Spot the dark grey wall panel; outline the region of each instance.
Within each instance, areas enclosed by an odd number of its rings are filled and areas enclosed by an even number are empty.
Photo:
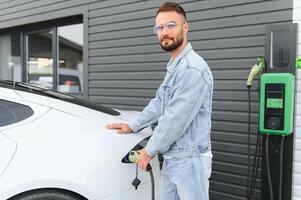
[[[187,16],[190,23],[189,39],[195,49],[210,65],[215,80],[213,102],[212,127],[212,143],[214,158],[210,189],[211,200],[244,200],[247,171],[247,118],[248,105],[247,101],[246,80],[250,69],[256,62],[256,57],[264,55],[265,25],[292,21],[292,14],[293,0],[178,0],[187,12]],[[164,0],[50,0],[21,0],[15,1],[1,0],[0,5],[0,29],[54,19],[79,14],[84,14],[86,33],[86,46],[87,82],[88,98],[96,103],[114,107],[120,109],[130,109],[141,110],[154,95],[165,74],[165,66],[169,58],[167,54],[163,52],[152,30],[156,9]],[[259,105],[258,83],[257,78],[251,91],[252,104],[251,109],[251,151],[254,152],[256,137]],[[254,199],[259,199],[259,192],[260,180],[258,180]]]
[[[25,1],[21,0],[19,1],[13,1],[5,3],[6,9],[2,9],[2,5],[0,3],[0,29],[5,28],[17,26],[27,24],[57,19],[61,17],[65,17],[75,15],[82,14],[86,11],[84,11],[89,4],[99,0],[54,0],[50,1],[44,0],[37,0],[33,1],[29,0]]]
[[[100,43],[101,42],[96,42],[90,46],[90,56],[103,56],[115,54],[116,55],[125,55],[138,54],[137,52],[142,52],[139,54],[151,53],[161,53],[162,51],[158,46],[158,44],[154,44],[154,37],[148,37],[150,38],[144,37],[146,38],[134,38],[126,40],[119,40],[117,39],[113,41],[108,41]],[[216,39],[213,41],[201,40],[191,40],[194,46],[199,47],[196,49],[201,50],[233,48],[249,47],[251,43],[253,47],[261,46],[265,39],[264,36],[256,36],[252,37],[244,38],[246,37],[236,38],[230,38]],[[98,45],[104,47],[100,50],[96,48]],[[142,43],[146,42],[146,44]]]
[[[229,137],[225,137],[225,132],[221,131],[212,131],[212,139],[215,141],[220,141],[230,143],[242,143],[242,142],[246,143],[247,141],[247,136],[245,134],[239,133],[227,133],[227,136]],[[251,136],[251,140],[255,142],[256,137],[255,136]]]
[[[20,0],[16,1],[8,0],[6,1],[1,1],[0,4],[1,7],[0,8],[1,14],[2,12],[2,10],[10,9],[16,6],[21,6],[26,5],[35,1],[37,0]]]
[[[239,26],[257,24],[256,22],[260,21],[262,23],[274,22],[275,20],[280,21],[284,21],[292,19],[292,14],[290,10],[282,10],[275,12],[268,12],[251,14],[247,15],[234,16],[223,18],[215,18],[202,21],[197,20],[193,21],[195,25],[191,27],[191,31],[199,30],[203,30],[207,28],[210,29],[227,27],[234,26]],[[97,32],[100,33],[102,32],[117,31],[129,29],[134,29],[144,27],[150,27],[154,24],[154,19],[148,18],[150,19],[138,19],[134,21],[130,21],[126,23],[122,22],[119,22],[111,24],[106,24],[99,26],[91,26],[91,33]]]
[[[223,29],[199,30],[191,31],[189,32],[189,36],[190,40],[204,40],[209,39],[228,38],[249,36],[264,35],[265,31],[264,26],[254,24],[256,25],[251,25],[243,27],[228,27]],[[148,38],[150,37],[155,39],[156,37],[153,33],[150,26],[146,28],[139,28],[131,30],[122,30],[110,33],[94,33],[89,35],[90,42],[95,41],[109,41],[117,39],[126,40],[132,39],[135,38],[139,39],[144,37]]]
[[[229,17],[249,14],[253,15],[257,13],[277,11],[279,7],[290,9],[289,5],[285,1],[281,1],[275,2],[271,1],[269,2],[261,2],[257,4],[249,4],[241,5],[237,10],[237,6],[227,7],[221,7],[213,9],[207,10],[202,7],[201,3],[187,4],[185,7],[187,12],[189,12],[189,21],[194,21],[200,19],[209,19]],[[90,26],[98,25],[103,25],[107,24],[109,25],[113,23],[128,21],[148,20],[144,22],[149,22],[154,23],[154,16],[157,9],[143,9],[145,10],[134,11],[130,13],[125,13],[121,14],[115,15],[109,14],[105,16],[103,12],[101,18],[91,15]],[[209,2],[203,1],[203,3],[211,3]],[[196,8],[194,4],[198,4]],[[200,12],[200,8],[202,8],[202,12]],[[136,8],[130,7],[134,10]]]
[[[167,62],[169,60],[168,59],[164,53],[155,53],[147,54],[149,53],[142,54],[140,52],[136,54],[124,55],[114,55],[114,54],[107,56],[90,56],[89,63],[90,64],[104,64],[131,63],[136,63],[138,62],[142,64],[146,62],[151,62],[155,61],[156,62],[163,61]],[[261,47],[254,47],[250,46],[250,47],[239,48],[223,49],[205,50],[200,52],[203,58],[208,60],[217,59],[231,59],[236,58],[234,59],[243,58],[253,58],[260,55],[264,55],[264,49]],[[195,49],[197,52],[198,50],[197,45]]]
[[[91,64],[89,66],[89,70],[91,73],[94,72],[114,72],[119,71],[126,72],[130,72],[139,71],[137,72],[146,71],[165,71],[164,66],[166,65],[166,61],[160,62],[154,62],[156,61],[149,63],[129,63],[131,64],[125,63],[105,64],[100,63],[95,65]]]

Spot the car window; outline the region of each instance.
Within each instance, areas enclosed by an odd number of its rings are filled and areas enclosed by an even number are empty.
[[[0,98],[0,127],[11,124],[16,123],[25,119],[33,115],[33,113],[32,109],[28,106],[17,103],[4,100],[1,100]]]

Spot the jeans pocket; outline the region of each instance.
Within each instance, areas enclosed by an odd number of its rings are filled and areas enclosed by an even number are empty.
[[[203,167],[204,173],[204,177],[208,179],[210,178],[212,170],[212,158],[207,156],[200,156],[200,159]]]
[[[192,165],[191,158],[173,157],[174,158],[167,159],[166,162],[166,170],[167,168],[169,175],[172,177],[183,178],[189,177],[191,172],[193,171],[193,167]]]

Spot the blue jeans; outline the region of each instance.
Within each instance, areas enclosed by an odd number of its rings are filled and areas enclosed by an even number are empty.
[[[209,179],[211,175],[211,166],[212,158],[207,156],[202,156],[198,157],[176,157],[164,159],[163,167],[161,177],[161,190],[160,199],[163,200],[209,200]]]

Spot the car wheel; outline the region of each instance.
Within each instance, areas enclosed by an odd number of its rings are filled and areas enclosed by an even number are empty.
[[[10,200],[84,200],[86,199],[76,194],[71,193],[71,192],[55,190],[47,190],[43,189],[45,190],[38,190],[26,192],[9,199]]]

